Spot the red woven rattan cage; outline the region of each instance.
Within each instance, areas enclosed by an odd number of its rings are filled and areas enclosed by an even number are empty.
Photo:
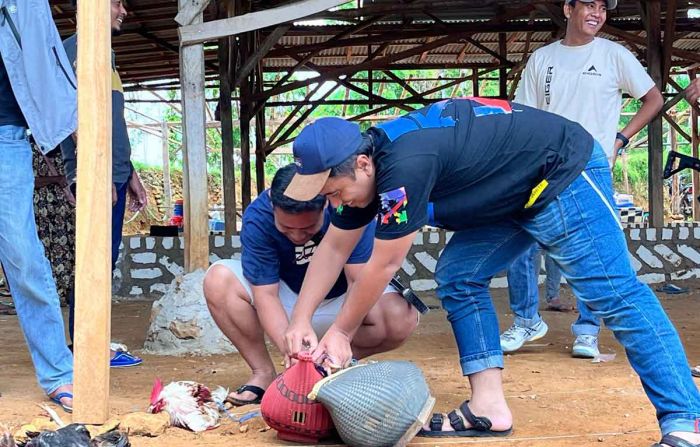
[[[262,415],[268,425],[278,431],[278,438],[283,440],[306,443],[314,443],[334,435],[335,431],[333,423],[329,413],[319,402],[308,399],[307,395],[313,387],[323,376],[317,369],[309,353],[299,353],[298,362],[276,378],[264,395],[260,407]]]

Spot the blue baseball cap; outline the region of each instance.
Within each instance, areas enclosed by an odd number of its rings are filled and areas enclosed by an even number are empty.
[[[319,119],[305,127],[296,138],[293,144],[294,162],[297,168],[297,172],[284,193],[287,197],[300,201],[309,201],[318,195],[329,177],[331,168],[340,164],[355,153],[363,141],[362,133],[358,124],[336,117],[326,117]]]

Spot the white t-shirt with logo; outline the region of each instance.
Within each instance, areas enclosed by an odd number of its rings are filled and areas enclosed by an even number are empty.
[[[516,93],[515,102],[558,114],[581,124],[602,146],[611,162],[621,111],[623,92],[637,99],[643,97],[655,84],[641,64],[631,52],[619,44],[603,38],[594,38],[593,42],[580,46],[566,46],[558,41],[537,50],[529,58]]]

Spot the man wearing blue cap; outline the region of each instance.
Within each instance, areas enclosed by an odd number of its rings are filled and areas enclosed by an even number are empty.
[[[299,201],[324,193],[334,207],[343,205],[342,213],[333,215],[331,228],[317,250],[309,268],[285,338],[289,353],[299,352],[304,342],[312,346],[314,358],[336,367],[346,366],[351,356],[350,341],[361,320],[380,295],[384,285],[400,267],[419,229],[427,223],[455,231],[441,255],[436,270],[437,293],[451,323],[457,343],[462,370],[471,383],[471,399],[447,416],[436,414],[421,434],[428,436],[502,436],[511,433],[512,417],[503,392],[501,370],[504,366],[496,314],[487,289],[491,278],[536,241],[546,248],[579,298],[606,323],[623,346],[653,405],[667,446],[687,447],[682,438],[699,444],[700,396],[690,374],[680,339],[651,289],[637,280],[627,254],[627,246],[614,208],[610,170],[604,149],[581,126],[562,117],[508,101],[480,98],[443,100],[361,133],[358,125],[336,118],[323,118],[304,128],[293,144],[298,171],[284,194]],[[322,299],[366,225],[376,219],[374,252],[349,292],[343,309],[319,343],[308,330],[309,312]]]

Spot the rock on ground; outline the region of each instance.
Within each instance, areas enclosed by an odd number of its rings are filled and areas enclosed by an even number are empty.
[[[120,429],[129,435],[155,437],[163,434],[170,425],[170,417],[167,412],[153,414],[142,412],[136,412],[124,416],[120,424]]]
[[[202,287],[205,271],[199,270],[194,272],[178,277],[171,283],[167,292],[158,300],[153,303],[149,328],[145,342],[144,348],[147,353],[161,355],[182,355],[187,354],[200,355],[223,354],[237,351],[216,325],[210,314],[205,301]]]

